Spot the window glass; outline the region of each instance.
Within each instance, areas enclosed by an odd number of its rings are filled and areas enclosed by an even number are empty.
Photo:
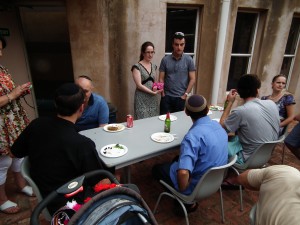
[[[253,48],[255,37],[257,26],[258,17],[258,13],[238,12],[237,17],[233,43],[232,47],[230,67],[229,70],[227,86],[227,92],[231,89],[236,89],[239,78],[244,74],[249,72],[253,52]]]
[[[230,66],[229,75],[228,79],[227,90],[236,89],[237,87],[237,83],[241,75],[242,75],[247,73],[247,69],[249,58],[247,57],[232,57],[231,59]]]
[[[300,19],[300,18],[293,18],[290,31],[289,34],[288,40],[285,52],[285,54],[294,54],[296,49],[297,44],[299,35]]]
[[[291,57],[284,57],[282,65],[280,74],[284,74],[284,75],[288,76],[289,72],[290,69],[292,64],[293,58]]]
[[[256,27],[256,24],[257,14],[251,13],[238,12],[234,36],[234,40],[232,49],[232,53],[251,53],[252,49],[252,40],[254,31]]]
[[[196,28],[198,9],[192,8],[169,8],[167,9],[166,40],[166,50],[165,48],[166,53],[171,53],[172,51],[172,38],[175,32],[183,32],[185,35],[186,44],[185,49],[185,53],[190,53],[194,54],[195,52],[195,38]]]
[[[299,43],[300,25],[300,18],[294,17],[292,21],[287,43],[283,60],[280,73],[286,75],[287,77],[287,85],[286,85],[288,88],[290,78],[292,71],[294,63],[296,51],[298,47]]]

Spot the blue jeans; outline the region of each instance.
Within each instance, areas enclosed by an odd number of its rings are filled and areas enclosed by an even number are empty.
[[[160,115],[166,114],[168,112],[172,113],[174,112],[183,111],[185,106],[185,100],[180,97],[174,97],[166,95],[167,96],[165,96],[161,98],[160,107]]]

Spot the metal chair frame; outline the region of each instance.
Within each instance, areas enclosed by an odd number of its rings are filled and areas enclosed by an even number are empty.
[[[192,204],[198,201],[208,197],[215,193],[219,190],[220,194],[221,213],[222,219],[223,224],[225,220],[224,213],[223,199],[221,185],[224,179],[225,174],[228,168],[232,166],[237,160],[237,156],[233,156],[229,161],[228,164],[222,166],[210,168],[201,178],[193,191],[190,195],[185,195],[179,192],[172,187],[160,179],[160,182],[164,187],[168,189],[169,192],[162,192],[159,196],[154,209],[152,213],[156,213],[159,204],[161,199],[164,195],[168,196],[178,201],[182,208],[183,209],[187,225],[189,225],[188,215],[184,204]]]
[[[30,165],[29,158],[27,157],[25,157],[21,165],[21,173],[24,178],[29,184],[33,189],[33,191],[36,196],[38,200],[38,202],[40,202],[44,199],[43,198],[39,190],[39,189],[36,184],[33,180],[30,175]],[[45,218],[47,221],[51,221],[52,217],[48,210],[46,209],[44,209],[43,212],[43,214]]]
[[[236,163],[231,167],[237,175],[239,175],[241,171],[242,172],[249,169],[254,169],[261,168],[266,165],[266,163],[270,160],[272,153],[274,149],[277,144],[282,143],[285,137],[283,134],[282,136],[280,136],[278,140],[274,141],[266,142],[260,145],[247,160],[244,164],[238,164]],[[243,211],[243,192],[241,184],[239,187],[240,195],[240,211]]]

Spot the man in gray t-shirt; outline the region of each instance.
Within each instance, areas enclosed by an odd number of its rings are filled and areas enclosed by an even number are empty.
[[[164,57],[161,61],[159,69],[159,82],[164,82],[164,91],[162,95],[160,106],[160,114],[165,114],[168,112],[175,112],[184,110],[185,101],[187,97],[191,91],[196,80],[195,70],[196,70],[193,60],[189,55],[184,54],[185,40],[183,32],[176,32],[173,37],[173,42],[172,44],[173,50],[172,54]]]
[[[255,75],[246,74],[241,77],[238,83],[237,91],[242,99],[244,100],[244,104],[234,109],[229,113],[237,95],[236,90],[231,90],[228,96],[228,104],[221,117],[220,122],[223,127],[229,133],[237,133],[239,142],[235,145],[229,144],[229,156],[236,154],[238,154],[238,162],[242,163],[249,158],[256,148],[264,142],[277,140],[279,135],[280,123],[279,112],[274,102],[270,100],[261,100],[256,97],[261,84],[259,78]],[[237,145],[240,144],[240,149]]]

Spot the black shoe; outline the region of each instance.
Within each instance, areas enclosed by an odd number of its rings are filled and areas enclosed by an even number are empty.
[[[184,204],[185,207],[188,214],[196,211],[199,206],[198,202],[197,202],[193,204]],[[176,201],[174,209],[175,213],[180,216],[185,217],[184,212],[180,204]]]
[[[240,185],[233,184],[228,182],[229,181],[223,181],[222,185],[221,186],[222,190],[239,190]],[[243,185],[242,188],[243,189],[244,189]]]

